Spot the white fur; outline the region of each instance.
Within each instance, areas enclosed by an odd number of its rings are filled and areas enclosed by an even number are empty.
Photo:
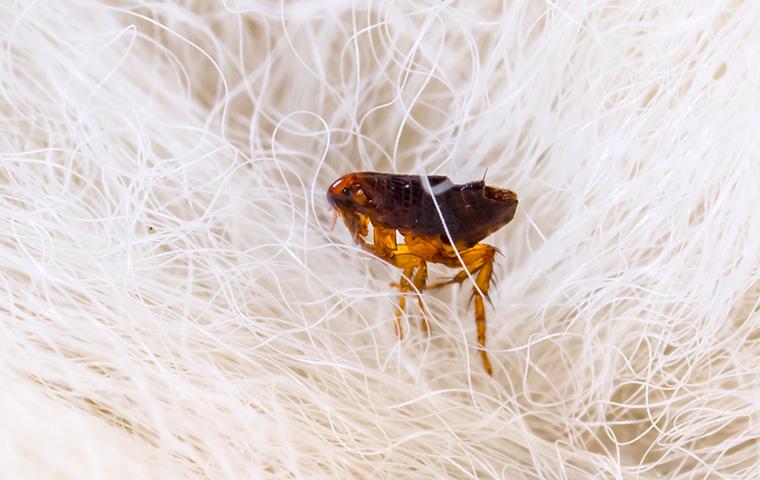
[[[760,400],[760,192],[760,50],[760,4],[754,2],[318,1],[61,2],[5,2],[0,8],[0,222],[0,352],[0,463],[7,478],[748,478],[759,478]],[[487,241],[503,251],[487,317],[494,378],[485,375],[474,345],[474,317],[467,284],[424,294],[434,333],[425,337],[416,300],[410,297],[401,343],[393,330],[399,272],[355,247],[342,224],[332,231],[324,190],[339,175],[358,170],[446,174],[458,183],[479,179],[517,191],[521,202],[515,220]],[[431,281],[454,273],[434,266]]]

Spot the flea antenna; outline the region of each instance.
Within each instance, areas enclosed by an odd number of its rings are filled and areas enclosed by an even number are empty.
[[[482,180],[482,182],[485,182],[485,179],[488,171],[488,167],[486,167]]]

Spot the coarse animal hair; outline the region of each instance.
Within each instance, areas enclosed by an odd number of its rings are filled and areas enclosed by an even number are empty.
[[[65,0],[53,2],[4,2],[0,7],[0,219],[4,228],[0,241],[0,383],[1,465],[7,478],[568,478],[760,478],[760,368],[758,150],[760,4],[756,2],[421,1],[179,0],[168,2]],[[487,377],[474,353],[474,323],[466,302],[470,283],[424,294],[433,332],[424,336],[415,302],[409,302],[403,342],[393,332],[396,270],[356,247],[344,229],[331,230],[324,189],[346,172],[364,170],[450,176],[457,183],[479,180],[488,168],[488,183],[517,191],[521,203],[513,222],[487,240],[501,251],[488,314],[488,345],[495,376]],[[433,268],[431,280],[451,272]]]

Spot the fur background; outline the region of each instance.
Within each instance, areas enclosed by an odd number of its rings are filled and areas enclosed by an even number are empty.
[[[0,352],[0,463],[7,478],[673,478],[760,478],[760,190],[760,3],[736,0],[658,2],[357,0],[9,1],[0,4]],[[517,191],[521,201],[515,221],[487,240],[501,250],[487,323],[494,377],[485,376],[478,356],[467,284],[425,294],[434,334],[425,337],[414,297],[407,307],[406,338],[399,343],[393,329],[399,271],[356,249],[342,223],[332,231],[324,191],[335,177],[356,170],[446,174],[459,183],[479,179]],[[452,274],[434,267],[430,280]]]

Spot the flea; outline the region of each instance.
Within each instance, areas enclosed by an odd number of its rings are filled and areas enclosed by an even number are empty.
[[[422,176],[369,172],[357,172],[342,176],[329,187],[327,197],[337,216],[341,216],[355,242],[363,248],[402,270],[402,275],[398,286],[402,293],[394,323],[399,338],[403,337],[401,321],[406,302],[406,293],[412,284],[420,292],[453,283],[461,283],[471,275],[475,282],[473,289],[478,344],[484,368],[488,374],[492,374],[491,363],[486,351],[486,320],[484,300],[490,287],[496,250],[493,246],[480,242],[512,220],[518,204],[517,196],[513,191],[486,185],[484,180],[455,185],[445,176]],[[427,286],[427,262],[463,269],[447,281]],[[423,312],[423,327],[428,334],[430,329],[420,297],[419,302]],[[373,242],[368,241],[370,223],[373,228]],[[397,243],[397,231],[403,237],[404,243]]]

